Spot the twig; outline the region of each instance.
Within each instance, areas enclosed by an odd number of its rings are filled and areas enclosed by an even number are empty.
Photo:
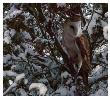
[[[9,86],[7,90],[2,94],[5,95],[12,90],[12,88],[16,87],[17,85],[18,84],[14,82],[11,86]]]
[[[103,76],[95,80],[88,84],[91,84],[88,86],[91,86],[96,83],[97,83],[102,80],[107,80],[108,79],[108,75],[104,75],[106,76]]]
[[[94,7],[93,5],[93,10],[90,21],[88,23],[88,25],[87,25],[85,30],[87,31],[89,25],[92,19],[94,12]]]

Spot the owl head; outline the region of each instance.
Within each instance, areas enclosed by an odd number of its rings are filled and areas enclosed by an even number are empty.
[[[70,31],[74,37],[80,37],[82,34],[81,25],[81,21],[80,17],[76,16],[78,17],[75,16],[74,17],[70,19],[66,19],[64,24],[64,28],[67,32]]]

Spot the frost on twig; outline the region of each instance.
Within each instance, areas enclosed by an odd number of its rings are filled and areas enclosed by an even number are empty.
[[[24,75],[24,73],[17,75],[14,83],[8,87],[8,89],[2,94],[5,95],[12,90],[12,89],[18,85],[18,83],[22,83],[20,81],[25,78],[25,73]],[[14,73],[10,71],[9,73],[8,70],[6,74],[6,70],[5,73],[7,76],[8,72],[10,76],[13,76],[13,74],[16,75]],[[24,84],[27,84],[25,82],[27,82],[26,79],[25,79]]]
[[[2,94],[5,95],[12,90],[12,88],[16,87],[17,85],[18,84],[14,82],[11,86],[9,86],[7,90]]]

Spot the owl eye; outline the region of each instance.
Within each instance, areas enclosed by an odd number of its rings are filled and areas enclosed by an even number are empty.
[[[73,29],[74,32],[75,29],[73,25],[69,25],[71,26],[69,27]]]

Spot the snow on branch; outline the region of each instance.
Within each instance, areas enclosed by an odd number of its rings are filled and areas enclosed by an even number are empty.
[[[23,73],[21,74],[20,74],[17,76],[16,77],[15,81],[17,84],[19,80],[20,82],[20,80],[25,78],[25,74]]]
[[[62,73],[61,76],[63,78],[71,77],[71,75],[66,71]]]
[[[65,7],[67,5],[64,3],[57,3],[57,7]]]
[[[5,64],[11,59],[11,55],[9,54],[5,55],[4,54],[3,60],[4,65]]]
[[[103,29],[103,35],[106,40],[108,40],[108,26],[104,26]]]
[[[22,81],[20,80],[24,79],[24,84],[27,84],[28,80],[27,82],[27,79],[25,79],[25,74],[24,73],[17,75],[13,72],[9,71],[11,72],[5,71],[5,76],[7,73],[8,77],[9,75],[12,76],[16,76],[15,81],[12,85],[9,86],[7,90],[2,94],[5,95],[8,93],[14,88],[19,85],[20,82],[18,81]]]
[[[14,11],[10,11],[6,16],[4,19],[4,20],[8,19],[12,18],[11,19],[16,17],[18,15],[22,13],[22,10],[15,9]]]
[[[12,72],[11,70],[9,71],[3,71],[3,75],[4,77],[7,76],[12,76],[16,77],[18,74],[16,72]]]
[[[47,90],[47,88],[44,84],[40,83],[32,83],[29,88],[29,90],[30,90],[34,89],[39,90],[39,96],[44,96],[46,94]]]
[[[12,90],[12,88],[16,87],[17,85],[18,84],[14,82],[11,86],[9,86],[7,90],[2,94],[5,95]]]
[[[103,67],[99,65],[97,66],[96,66],[95,70],[94,68],[91,74],[92,77],[89,77],[89,83],[93,84],[95,82],[99,79],[105,77],[103,76],[107,76],[108,72],[106,71],[107,70],[103,71]]]

